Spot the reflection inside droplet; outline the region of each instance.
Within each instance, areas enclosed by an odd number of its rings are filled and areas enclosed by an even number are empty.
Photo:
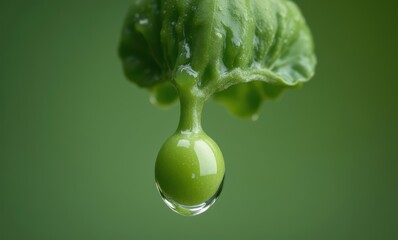
[[[199,162],[200,168],[200,176],[204,176],[214,174],[218,173],[217,172],[217,162],[215,158],[215,156],[209,145],[203,141],[196,141],[195,144],[194,148]]]
[[[220,195],[222,191],[225,175],[224,175],[223,179],[217,191],[211,198],[204,202],[193,206],[189,206],[181,204],[166,197],[166,196],[162,191],[157,182],[156,181],[156,185],[158,192],[159,192],[162,199],[169,208],[175,212],[181,215],[186,216],[193,216],[198,215],[208,210],[216,201]]]

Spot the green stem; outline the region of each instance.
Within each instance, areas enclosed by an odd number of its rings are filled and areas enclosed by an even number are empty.
[[[177,130],[178,132],[191,133],[197,133],[202,131],[201,122],[201,115],[204,103],[204,99],[189,93],[183,93],[183,95],[181,90],[180,93],[180,117],[179,124]]]

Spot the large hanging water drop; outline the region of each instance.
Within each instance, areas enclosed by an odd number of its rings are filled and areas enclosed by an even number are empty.
[[[178,132],[171,136],[164,144],[160,150],[156,161],[155,170],[156,185],[163,200],[169,208],[178,213],[185,216],[193,216],[202,213],[215,203],[222,190],[225,170],[223,157],[221,152],[216,143],[202,131],[198,132]]]

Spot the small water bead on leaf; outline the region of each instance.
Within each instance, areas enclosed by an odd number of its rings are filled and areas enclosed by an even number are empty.
[[[140,21],[139,19],[139,24],[143,25],[148,24],[149,20],[148,22],[148,19],[141,19]]]

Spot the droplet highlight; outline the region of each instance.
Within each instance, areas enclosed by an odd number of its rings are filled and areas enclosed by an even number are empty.
[[[156,186],[159,193],[162,199],[167,206],[173,211],[183,216],[195,216],[205,212],[206,211],[214,204],[222,192],[225,175],[217,191],[211,198],[204,202],[196,205],[187,205],[181,204],[166,196],[166,195],[162,190],[157,182],[156,181]]]

